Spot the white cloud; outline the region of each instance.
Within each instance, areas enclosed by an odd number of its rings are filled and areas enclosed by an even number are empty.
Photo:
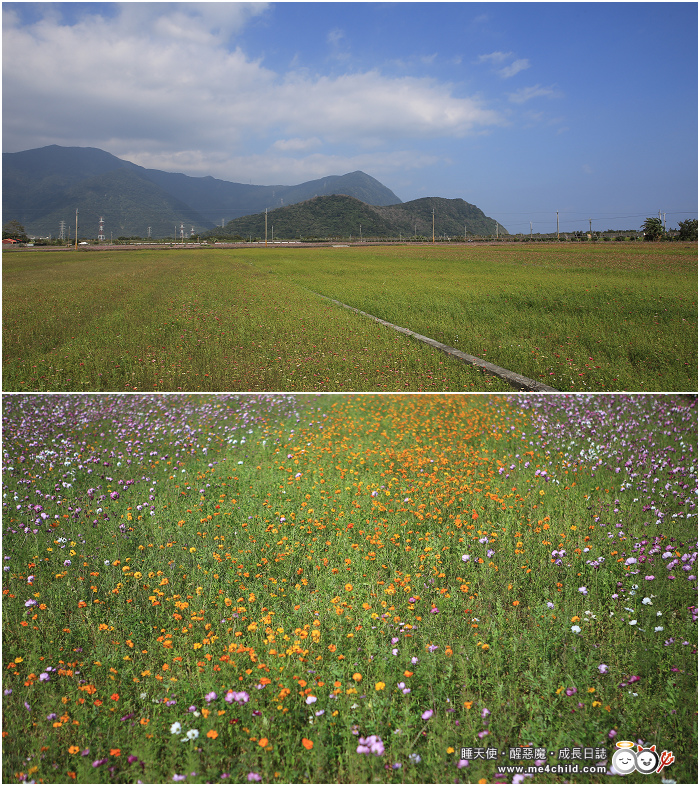
[[[273,150],[286,151],[300,151],[307,150],[311,148],[319,147],[322,143],[318,137],[312,137],[310,138],[301,138],[281,139],[274,142],[272,146]]]
[[[515,54],[512,52],[506,52],[496,51],[488,54],[480,55],[477,59],[477,63],[488,62],[493,64],[497,64],[503,62]]]
[[[322,175],[321,167],[350,161],[330,155],[328,146],[344,142],[355,150],[377,150],[376,159],[358,157],[363,161],[384,162],[388,168],[398,155],[385,152],[399,145],[410,151],[411,140],[465,137],[503,123],[502,117],[477,98],[457,96],[451,84],[425,78],[386,76],[375,70],[320,77],[304,70],[277,73],[246,53],[243,29],[252,17],[265,12],[266,4],[194,3],[123,3],[113,19],[87,14],[71,25],[49,16],[29,26],[21,26],[16,12],[3,10],[4,149],[19,150],[51,144],[96,146],[148,167],[233,178],[235,169],[262,178],[261,169],[252,170],[249,161],[271,173],[300,171],[302,177]],[[312,151],[317,152],[291,161],[289,154]],[[331,31],[330,39],[341,40],[342,31]],[[407,167],[412,155],[398,156]]]
[[[503,78],[509,78],[530,67],[529,59],[518,59],[508,66],[498,70],[498,74]]]
[[[339,45],[344,37],[343,31],[338,28],[333,28],[327,35],[327,41],[330,45],[335,46]]]
[[[561,97],[561,93],[553,87],[555,86],[545,87],[538,84],[533,86],[523,88],[507,95],[511,103],[522,104],[534,98],[542,97],[555,98]]]

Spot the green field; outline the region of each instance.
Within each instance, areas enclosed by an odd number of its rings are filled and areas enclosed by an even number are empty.
[[[403,246],[293,249],[282,247],[227,249],[30,252],[5,254],[3,272],[3,389],[7,391],[449,391],[510,390],[509,385],[317,296],[321,294],[563,391],[697,391],[697,244],[569,245],[514,244],[506,246]]]
[[[660,774],[628,776],[629,783],[697,783],[697,403],[686,396],[416,395],[13,395],[3,396],[3,783],[334,783],[584,783],[621,783],[611,768],[617,741],[653,746],[673,757]],[[517,777],[514,767],[537,767],[537,774]]]

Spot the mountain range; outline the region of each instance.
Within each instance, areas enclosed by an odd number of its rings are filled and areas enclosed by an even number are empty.
[[[96,238],[102,217],[106,239],[123,236],[162,237],[201,235],[264,235],[264,212],[274,216],[277,237],[318,236],[359,234],[359,223],[368,236],[430,234],[426,221],[432,226],[432,209],[446,220],[435,231],[452,235],[493,233],[496,223],[474,206],[461,200],[442,200],[454,204],[449,210],[421,199],[405,204],[385,185],[361,171],[326,177],[291,186],[281,185],[263,186],[147,169],[97,148],[50,146],[14,153],[3,153],[2,225],[13,219],[21,222],[30,236],[59,236],[63,223],[65,237],[75,237],[76,209],[80,237]],[[325,223],[318,222],[322,213]],[[500,234],[507,232],[499,225]],[[308,211],[316,211],[315,219]],[[302,203],[297,211],[291,209]]]
[[[434,230],[435,236],[462,237],[466,235],[491,235],[497,233],[507,235],[505,228],[488,217],[478,208],[463,200],[432,197],[386,206],[369,205],[354,197],[345,195],[317,196],[309,200],[263,213],[234,219],[223,227],[207,232],[205,237],[230,238],[264,238],[267,224],[267,238],[301,239],[318,238],[392,238],[421,236],[431,239]]]

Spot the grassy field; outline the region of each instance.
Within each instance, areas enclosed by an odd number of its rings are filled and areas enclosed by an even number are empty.
[[[630,775],[631,782],[697,781],[697,402],[674,396],[392,395],[160,396],[13,395],[3,397],[3,782],[201,782],[620,783],[611,762],[618,740],[654,746],[674,757],[658,775]],[[515,766],[538,767],[537,775],[512,774]]]
[[[468,246],[286,249],[278,248],[92,252],[24,252],[5,255],[3,274],[3,390],[20,391],[506,391],[509,385],[313,295],[322,294],[564,391],[697,391],[697,244],[641,244],[633,246],[550,246],[518,244],[506,247]]]

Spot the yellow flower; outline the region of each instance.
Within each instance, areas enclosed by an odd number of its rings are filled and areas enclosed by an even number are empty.
[[[380,691],[384,690],[386,685],[384,682],[380,681],[375,683],[375,689],[376,691]]]

